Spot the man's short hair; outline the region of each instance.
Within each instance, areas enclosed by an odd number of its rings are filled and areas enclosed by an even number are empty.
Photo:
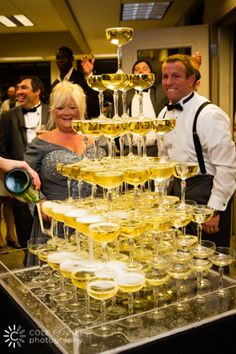
[[[62,46],[64,47],[61,47],[58,49],[56,54],[60,54],[58,53],[62,52],[69,58],[73,58],[73,51],[68,47]]]

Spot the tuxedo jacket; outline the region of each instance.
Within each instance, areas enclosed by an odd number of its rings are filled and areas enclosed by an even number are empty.
[[[168,102],[168,100],[165,94],[161,84],[154,84],[150,89],[150,97],[156,117],[158,117],[158,115]],[[135,94],[135,90],[134,89],[127,91],[127,100],[126,98],[127,109],[130,115],[131,115],[131,108],[132,100]]]
[[[87,118],[91,118],[98,117],[100,112],[99,113],[99,109],[98,92],[89,87],[83,73],[82,73],[75,69],[73,69],[72,73],[69,79],[69,81],[75,84],[79,84],[83,89],[86,95],[87,114]],[[51,85],[51,89],[53,89],[54,88],[56,84],[60,82],[59,80],[55,80]]]
[[[0,156],[16,160],[23,160],[24,154],[27,144],[27,139],[24,115],[21,106],[18,106],[8,111],[2,113],[0,123]],[[50,115],[49,110],[49,106],[46,104],[42,104],[42,124],[46,125]]]

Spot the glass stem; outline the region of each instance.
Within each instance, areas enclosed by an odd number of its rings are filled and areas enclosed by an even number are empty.
[[[98,118],[103,118],[105,117],[103,113],[104,100],[104,96],[103,91],[99,91],[98,97],[99,99],[99,109],[100,113]]]
[[[141,90],[139,93],[139,114],[138,118],[144,118],[143,109],[143,93]]]
[[[127,97],[127,93],[126,91],[122,91],[122,101],[123,111],[122,118],[128,118],[129,116],[127,112],[127,99],[126,101]]]
[[[98,139],[96,138],[94,138],[94,150],[95,150],[94,154],[95,160],[98,160]]]
[[[118,72],[122,72],[122,46],[118,45],[117,50],[118,66]]]
[[[113,92],[114,108],[114,114],[113,119],[116,118],[120,117],[119,116],[118,111],[118,92],[117,90]]]
[[[68,195],[68,199],[71,200],[72,198],[71,190],[72,180],[69,178],[67,178],[67,183]]]
[[[186,182],[185,180],[181,180],[181,203],[185,203],[185,199],[186,187]]]
[[[120,136],[119,140],[120,146],[120,157],[124,157],[124,136],[122,136],[124,135]]]
[[[106,321],[106,304],[105,300],[102,300],[101,303],[101,321],[103,325]]]
[[[133,314],[133,293],[131,292],[129,293],[128,294],[128,308],[129,316],[132,316]]]
[[[128,237],[129,247],[129,263],[132,264],[133,264],[134,260],[134,241],[132,237],[130,237],[129,239]]]
[[[224,268],[223,267],[219,267],[219,290],[222,290],[223,288],[223,280]]]
[[[198,244],[201,245],[202,235],[202,224],[198,223],[197,226],[197,230]]]
[[[153,301],[154,309],[157,309],[158,307],[158,288],[157,286],[153,286]]]

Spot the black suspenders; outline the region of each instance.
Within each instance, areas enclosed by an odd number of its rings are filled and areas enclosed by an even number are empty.
[[[194,144],[197,156],[201,174],[206,174],[206,170],[203,156],[201,144],[197,133],[196,128],[197,119],[202,109],[207,105],[211,103],[212,102],[206,101],[199,107],[195,115],[193,125],[193,136]]]

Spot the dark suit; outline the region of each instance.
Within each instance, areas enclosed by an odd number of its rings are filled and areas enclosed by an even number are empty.
[[[18,106],[8,111],[2,113],[0,123],[0,156],[16,160],[23,160],[27,144],[27,140],[24,116],[21,106]],[[19,241],[22,247],[26,247],[27,241],[30,237],[33,222],[33,218],[30,212],[27,204],[22,203],[15,199],[14,198],[12,203],[13,209],[17,234]],[[48,105],[42,103],[42,124],[46,124],[49,118]]]
[[[168,102],[168,100],[164,92],[161,84],[154,84],[150,89],[150,96],[154,111],[155,111],[156,117],[157,117],[160,112],[165,106]],[[134,89],[127,91],[127,109],[130,113],[131,116],[131,108],[132,100],[135,94],[135,90]]]
[[[99,113],[99,109],[98,92],[97,92],[89,87],[83,73],[81,73],[75,69],[73,69],[72,73],[69,79],[69,81],[73,83],[78,84],[82,87],[86,95],[87,113],[87,118],[91,118],[98,117],[100,112]],[[59,80],[55,80],[51,85],[51,89],[53,89],[56,84],[60,82]]]

